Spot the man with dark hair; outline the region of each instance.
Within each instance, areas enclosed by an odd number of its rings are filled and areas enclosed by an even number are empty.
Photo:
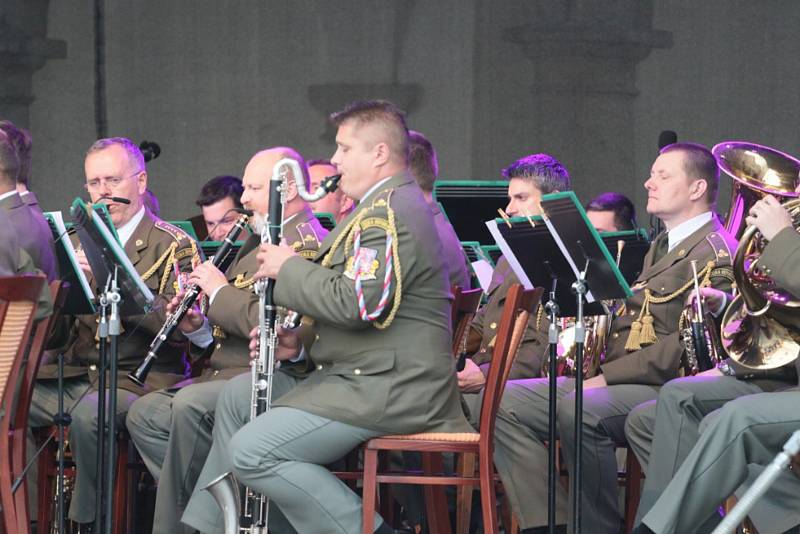
[[[6,120],[0,120],[0,131],[5,132],[16,151],[19,159],[19,168],[16,179],[16,188],[24,202],[28,205],[41,212],[37,199],[34,193],[29,190],[29,185],[31,165],[31,157],[32,141],[29,133],[26,129],[19,128],[10,121]]]
[[[457,374],[460,389],[468,409],[471,423],[477,426],[480,407],[480,395],[488,375],[494,341],[508,291],[519,280],[505,258],[501,257],[497,262],[488,291],[488,302],[477,313],[470,327],[466,347],[467,353],[472,355],[466,360],[464,369]],[[509,202],[505,211],[510,216],[535,216],[541,214],[540,200],[543,195],[555,192],[571,190],[571,180],[566,169],[555,157],[541,153],[527,156],[516,161],[502,170],[502,176],[508,180],[508,192]],[[541,375],[542,360],[547,346],[547,331],[550,323],[539,308],[532,315],[509,374],[509,380],[533,378]]]
[[[340,188],[335,191],[327,194],[317,201],[310,203],[312,211],[316,213],[328,213],[332,215],[337,224],[343,220],[353,209],[354,205],[353,200],[347,197]],[[318,159],[308,162],[308,168],[310,179],[310,190],[313,191],[317,189],[324,179],[337,174],[336,168],[329,160],[323,159]]]
[[[30,256],[35,266],[47,276],[48,281],[52,281],[58,277],[57,265],[52,240],[52,233],[40,210],[25,204],[17,190],[17,181],[22,165],[11,136],[4,130],[0,130],[0,208],[6,212],[16,231],[19,244]]]
[[[636,225],[635,207],[629,198],[620,193],[612,192],[606,192],[596,197],[586,205],[585,210],[590,221],[598,232],[613,232],[629,230],[633,230]]]
[[[409,170],[416,180],[426,200],[432,208],[437,231],[442,250],[449,273],[449,278],[451,285],[456,285],[464,289],[469,289],[471,284],[464,251],[454,230],[443,214],[438,204],[433,199],[433,185],[438,176],[438,161],[436,153],[430,141],[421,133],[413,130],[409,131],[410,149]]]
[[[196,203],[201,209],[203,218],[206,224],[208,239],[212,241],[222,241],[233,226],[239,214],[233,209],[242,208],[241,197],[244,190],[241,180],[236,176],[221,175],[213,178],[203,185]]]
[[[712,212],[714,197],[709,199],[709,189],[715,189],[719,174],[715,166],[705,166],[703,175],[691,175],[686,172],[688,159],[714,160],[709,150],[698,145],[686,145],[681,148],[669,147],[662,152],[652,166],[650,177],[644,184],[648,192],[647,211],[663,220],[668,231],[655,240],[644,261],[642,272],[633,287],[634,295],[625,301],[625,312],[614,319],[599,374],[584,381],[582,470],[583,482],[581,490],[582,524],[591,526],[592,532],[616,534],[622,524],[618,506],[616,446],[625,443],[624,418],[635,406],[657,397],[659,386],[678,375],[683,348],[678,331],[678,320],[692,282],[691,260],[697,260],[702,283],[726,290],[732,282],[731,255],[736,245]],[[496,422],[495,464],[522,528],[532,530],[547,523],[547,450],[544,443],[548,436],[548,381],[544,379],[510,380],[505,390]],[[574,379],[566,378],[558,381],[558,428],[562,449],[569,469],[573,470],[575,412]],[[563,511],[564,490],[557,483],[556,490]],[[563,523],[566,518],[557,513],[557,523]]]
[[[127,417],[127,427],[146,465],[158,482],[152,532],[156,534],[180,532],[180,516],[191,494],[210,449],[217,400],[227,380],[247,373],[239,383],[250,381],[248,353],[249,332],[258,322],[258,298],[253,291],[253,275],[257,269],[256,256],[260,242],[260,232],[269,207],[269,184],[276,163],[284,158],[294,159],[303,170],[306,166],[301,155],[289,147],[273,147],[256,153],[245,167],[243,184],[235,177],[217,177],[203,188],[202,201],[212,201],[226,192],[242,190],[241,203],[254,212],[254,234],[247,239],[229,268],[223,273],[209,262],[200,265],[190,274],[189,282],[198,284],[209,297],[207,317],[193,309],[182,322],[179,329],[196,345],[210,354],[209,364],[201,376],[144,396],[132,405]],[[288,180],[282,230],[283,243],[305,258],[313,258],[327,233],[313,215],[306,201],[298,195],[295,179],[308,180],[304,173]],[[275,392],[288,389],[310,372],[310,361],[283,362],[274,381]],[[213,337],[202,332],[204,322],[211,324]],[[171,306],[179,304],[176,296]],[[230,200],[229,193],[221,200]]]
[[[306,380],[275,401],[270,410],[249,422],[250,391],[234,380],[225,387],[218,405],[213,448],[227,452],[228,463],[240,482],[269,497],[272,506],[280,509],[297,532],[362,532],[360,498],[324,467],[366,440],[379,435],[434,431],[450,432],[471,431],[461,412],[450,350],[450,291],[437,242],[419,237],[436,233],[432,214],[415,181],[407,172],[408,142],[404,117],[393,104],[383,101],[358,102],[330,117],[337,128],[337,149],[332,161],[342,176],[340,184],[346,195],[360,202],[346,225],[338,225],[327,237],[313,262],[302,261],[284,247],[261,245],[259,276],[275,278],[275,303],[316,319],[314,341],[306,354],[295,332],[280,330],[279,359],[310,357],[317,369]],[[182,520],[206,532],[219,531],[221,518],[213,505],[194,508],[190,505]],[[379,517],[374,525],[366,525],[366,531],[393,532]]]
[[[166,318],[165,305],[176,292],[178,272],[188,273],[198,258],[196,244],[181,230],[155,217],[144,206],[148,178],[140,148],[127,138],[117,137],[97,140],[87,151],[84,163],[85,187],[93,203],[104,202],[126,254],[145,285],[157,296],[152,311],[145,315],[121,316],[121,326],[125,333],[118,350],[118,390],[112,393],[117,396],[117,415],[122,417],[134,400],[148,390],[166,387],[183,379],[187,342],[185,336],[177,331],[163,346],[143,388],[127,379],[127,374],[138,367]],[[70,429],[70,445],[76,468],[76,478],[69,513],[70,520],[82,523],[93,523],[98,508],[95,496],[97,458],[96,441],[98,426],[96,416],[100,393],[95,389],[100,358],[97,336],[98,318],[89,314],[63,318],[57,342],[65,360],[64,403],[72,418]],[[52,425],[59,399],[58,366],[52,363],[42,367],[38,375],[30,410],[30,426],[37,427]],[[106,280],[95,280],[84,252],[78,251],[78,261],[94,288]],[[117,202],[116,198],[126,199],[128,203]]]

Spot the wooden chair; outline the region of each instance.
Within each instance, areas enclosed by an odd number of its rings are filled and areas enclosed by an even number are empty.
[[[374,522],[377,489],[379,483],[394,483],[424,485],[428,490],[433,486],[456,485],[479,485],[481,490],[481,500],[485,532],[498,533],[493,456],[494,422],[496,414],[512,362],[523,336],[529,316],[541,297],[542,289],[525,290],[518,284],[509,289],[498,331],[480,414],[480,431],[476,433],[425,433],[406,435],[385,436],[369,440],[364,447],[363,527],[365,533],[371,533]],[[402,451],[413,451],[422,453],[424,474],[408,473],[378,473],[378,452],[391,450]],[[479,477],[446,476],[432,473],[440,472],[441,454],[446,452],[478,454]],[[443,521],[438,517],[430,517],[430,531],[437,533],[449,530],[449,521]]]
[[[18,519],[14,495],[12,488],[12,451],[13,435],[10,431],[17,417],[13,409],[15,396],[18,391],[17,384],[32,331],[37,302],[46,278],[41,276],[0,277],[0,396],[2,400],[3,412],[0,421],[0,500],[2,504],[3,522],[6,532],[29,532],[29,524],[19,522],[25,518]]]
[[[618,474],[619,485],[625,488],[624,522],[624,533],[630,534],[633,530],[639,502],[641,494],[641,486],[644,476],[641,466],[636,456],[630,447],[626,447],[626,466],[624,472]]]

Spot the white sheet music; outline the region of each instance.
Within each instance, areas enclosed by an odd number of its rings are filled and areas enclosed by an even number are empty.
[[[58,237],[63,244],[64,249],[66,252],[74,269],[78,276],[78,280],[87,300],[92,304],[94,301],[94,295],[85,274],[79,265],[75,249],[72,242],[69,238],[61,211],[46,212],[45,216],[50,216],[56,228]]]

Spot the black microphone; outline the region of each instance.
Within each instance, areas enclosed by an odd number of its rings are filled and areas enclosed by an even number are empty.
[[[98,201],[108,200],[114,202],[122,204],[128,205],[132,202],[128,199],[123,197],[110,196],[112,197],[101,197]]]
[[[677,132],[670,130],[665,130],[660,132],[658,140],[658,147],[659,151],[665,147],[678,141]]]
[[[139,144],[140,151],[141,150],[144,157],[144,161],[147,162],[151,161],[155,159],[160,155],[161,151],[160,147],[157,143],[144,140]]]

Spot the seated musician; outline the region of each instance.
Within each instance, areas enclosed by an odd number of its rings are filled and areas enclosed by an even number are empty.
[[[463,289],[469,289],[471,284],[470,277],[467,267],[467,258],[453,227],[445,217],[438,204],[433,199],[433,188],[439,172],[438,160],[435,149],[431,143],[422,133],[411,130],[409,134],[410,145],[409,164],[409,171],[415,178],[426,200],[433,210],[439,240],[442,246],[442,253],[449,272],[449,278],[451,285],[458,286]]]
[[[305,171],[305,165],[301,155],[291,148],[277,147],[260,151],[251,158],[244,171],[242,205],[254,212],[252,225],[254,232],[246,241],[224,274],[210,260],[200,265],[189,276],[189,283],[197,284],[210,299],[206,319],[198,309],[191,309],[178,328],[195,344],[207,349],[211,356],[210,364],[198,377],[146,395],[132,404],[127,419],[127,425],[134,442],[150,472],[158,482],[153,533],[174,533],[180,530],[180,517],[191,494],[210,449],[216,401],[227,379],[249,372],[248,346],[250,330],[258,323],[258,298],[253,292],[253,276],[257,269],[256,255],[269,204],[269,184],[275,164],[283,158],[295,159]],[[305,258],[313,258],[327,232],[313,215],[306,201],[297,194],[295,179],[309,181],[304,171],[304,176],[292,177],[288,182],[283,227],[283,241],[296,253]],[[309,360],[294,363],[285,361],[278,374],[282,377],[274,382],[288,388],[308,374]],[[213,325],[213,337],[201,328],[206,323]],[[177,306],[183,295],[179,294],[173,299],[172,306]],[[222,211],[216,217],[222,221],[225,217]],[[211,228],[209,234],[214,235],[216,230]],[[251,375],[247,374],[242,378],[249,380]]]
[[[0,209],[4,211],[16,233],[19,246],[27,252],[36,267],[47,276],[48,281],[52,281],[59,277],[50,228],[37,204],[33,206],[26,204],[17,189],[17,180],[21,173],[27,172],[24,157],[20,157],[17,146],[23,147],[24,143],[20,138],[23,133],[6,123],[5,128],[0,128]]]
[[[489,367],[497,329],[507,294],[512,285],[520,283],[506,259],[502,256],[497,262],[488,291],[488,302],[478,312],[470,327],[465,348],[470,357],[466,359],[464,369],[458,373],[458,382],[467,406],[471,423],[477,426],[480,409],[480,393],[484,386]],[[543,195],[560,191],[571,190],[570,177],[565,167],[552,156],[545,154],[532,154],[516,161],[502,170],[502,177],[508,181],[508,204],[504,211],[509,217],[541,215],[540,201]],[[509,379],[533,378],[541,375],[542,359],[547,349],[549,321],[541,305],[531,316],[521,344],[510,371]]]
[[[592,224],[598,232],[616,232],[636,229],[636,219],[635,208],[630,199],[621,193],[611,192],[607,192],[599,195],[590,201],[585,207],[586,214]]]
[[[800,389],[777,390],[796,383],[798,359],[786,366],[795,371],[781,376],[763,376],[730,360],[719,367],[691,378],[679,379],[666,384],[659,395],[657,418],[649,406],[628,416],[638,418],[625,429],[637,443],[637,454],[649,458],[645,488],[639,508],[642,521],[636,531],[667,533],[710,532],[719,521],[717,507],[746,480],[749,464],[767,465],[782,448],[785,442],[800,425],[797,407],[800,400]],[[790,214],[770,195],[751,207],[746,223],[757,226],[768,242],[759,261],[779,287],[795,295],[800,294],[800,235],[795,231]],[[786,491],[767,493],[768,497],[784,500],[773,505],[782,512],[767,519],[771,523],[765,531],[784,532],[800,524],[797,495],[800,491],[800,481],[788,474],[781,481]],[[796,333],[800,325],[793,324]]]
[[[613,322],[600,374],[584,381],[582,519],[594,533],[617,533],[622,525],[618,504],[616,445],[624,443],[624,418],[634,406],[657,397],[658,386],[677,376],[682,348],[678,337],[677,324],[688,290],[692,285],[691,259],[699,261],[703,283],[726,289],[730,288],[730,268],[730,255],[736,244],[713,214],[719,179],[716,162],[710,151],[699,145],[681,143],[665,147],[652,166],[650,177],[645,183],[648,194],[647,211],[663,220],[668,231],[655,240],[645,258],[642,272],[634,286],[634,296],[625,301],[626,311]],[[548,454],[544,443],[548,435],[548,384],[546,379],[511,380],[506,387],[496,423],[495,438],[495,464],[521,527],[531,532],[547,523],[547,478]],[[564,457],[570,470],[574,452],[574,379],[564,378],[558,381],[558,429]],[[564,507],[566,494],[557,483],[557,524],[566,522]]]
[[[208,240],[213,241],[222,241],[232,228],[239,215],[234,209],[243,207],[241,199],[243,192],[242,180],[234,176],[221,175],[213,178],[203,185],[196,203],[201,209],[207,232]],[[242,235],[238,238],[242,240],[247,236]]]
[[[302,262],[285,248],[261,245],[259,274],[276,278],[274,302],[316,319],[316,336],[308,355],[317,367],[310,377],[275,402],[270,410],[249,423],[250,391],[241,383],[230,382],[219,399],[213,449],[223,452],[239,481],[270,498],[271,507],[280,509],[297,532],[361,532],[361,499],[324,467],[368,439],[379,435],[431,431],[471,431],[460,410],[450,347],[450,290],[437,242],[418,238],[436,233],[433,217],[419,187],[407,171],[408,134],[403,115],[388,101],[359,102],[332,116],[337,131],[337,150],[332,160],[342,175],[341,186],[347,196],[360,201],[353,214],[326,238],[314,263]],[[204,532],[219,531],[221,518],[209,496],[195,492],[182,520]],[[298,338],[282,330],[277,359],[302,355]],[[372,528],[380,532],[393,532],[379,517]],[[213,479],[207,463],[198,483]]]
[[[123,340],[118,347],[119,388],[116,392],[118,414],[123,415],[134,401],[146,391],[126,378],[127,373],[135,369],[146,354],[148,346],[165,319],[165,305],[176,292],[176,271],[189,272],[197,257],[195,243],[182,231],[160,220],[146,210],[144,203],[148,178],[141,150],[127,138],[109,138],[96,141],[88,150],[85,160],[86,188],[93,202],[106,202],[113,223],[125,251],[142,280],[157,296],[155,310],[144,316],[122,317]],[[96,449],[98,393],[96,389],[99,359],[98,318],[92,315],[64,317],[60,348],[66,361],[64,389],[65,408],[72,418],[70,430],[70,445],[76,468],[76,478],[68,518],[79,523],[93,523],[98,505],[95,498],[96,462],[99,453]],[[29,419],[30,427],[51,426],[58,406],[57,366],[53,364],[41,367],[35,386]],[[165,346],[147,380],[147,388],[158,389],[171,385],[183,379],[186,338],[178,332]],[[106,280],[94,280],[84,252],[78,252],[80,266],[85,270],[93,288],[104,284]],[[111,197],[129,200],[129,204],[119,202]]]
[[[340,188],[335,191],[327,194],[317,201],[309,203],[314,213],[330,213],[338,225],[353,210],[354,206],[353,200],[346,196]],[[320,185],[324,179],[337,174],[336,167],[329,160],[323,159],[318,159],[308,162],[308,168],[311,184],[309,190],[316,190]]]

